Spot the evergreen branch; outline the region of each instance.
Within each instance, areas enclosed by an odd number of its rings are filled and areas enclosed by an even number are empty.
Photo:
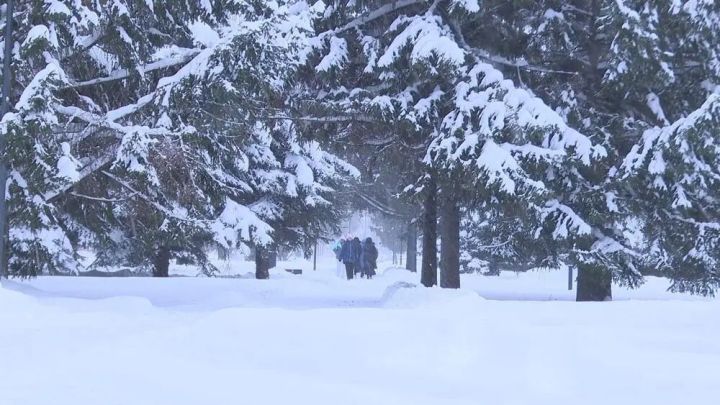
[[[43,199],[47,202],[51,202],[58,198],[77,184],[84,179],[92,175],[102,168],[111,163],[115,160],[119,145],[115,145],[104,152],[103,154],[82,168],[79,172],[78,178],[75,182],[69,183],[57,189],[43,195]]]
[[[351,115],[321,116],[308,116],[294,117],[282,114],[280,115],[264,115],[266,116],[256,115],[255,117],[260,120],[280,120],[303,122],[328,123],[360,122],[369,123],[381,123],[382,121],[374,119],[372,116],[364,114]],[[206,110],[201,108],[200,111],[218,121],[232,125],[243,126],[253,122],[250,120],[242,121],[234,120],[230,120],[218,116]]]
[[[124,198],[114,199],[99,197],[91,196],[75,192],[71,192],[70,195],[77,197],[94,201],[114,203],[126,201],[130,199],[135,196],[135,194],[131,194],[130,196]]]
[[[394,135],[393,136],[387,137],[383,139],[373,139],[363,142],[366,145],[382,147],[384,148],[397,142],[398,138],[398,136]]]
[[[63,55],[61,55],[59,59],[61,62],[87,51],[95,46],[105,35],[105,31],[101,29],[96,30],[92,34],[87,37],[79,44],[79,48],[74,52],[69,52]]]
[[[357,28],[403,8],[418,4],[424,3],[424,0],[396,0],[398,1],[393,1],[374,10],[362,16],[357,18],[341,27],[334,30],[323,32],[320,37],[331,34],[338,34],[353,29]]]
[[[474,246],[474,248],[479,249],[490,249],[502,247],[512,242],[512,239],[510,239],[504,242],[490,245],[486,245]]]
[[[405,218],[406,216],[397,212],[393,209],[377,201],[358,190],[354,192],[363,200],[381,212],[387,215],[399,218]]]
[[[362,114],[354,115],[341,116],[343,115],[320,117],[309,116],[293,117],[285,115],[270,116],[264,117],[273,120],[285,120],[306,122],[327,123],[359,122],[370,123],[381,123],[382,121],[375,119],[368,115]]]
[[[576,71],[567,71],[551,69],[540,66],[531,65],[524,60],[516,61],[497,55],[492,55],[488,52],[482,49],[470,46],[466,41],[458,24],[455,20],[450,20],[449,25],[460,46],[466,51],[478,59],[496,65],[500,65],[517,69],[547,73],[573,75],[580,74]],[[449,19],[449,15],[445,17]]]
[[[685,218],[679,215],[670,212],[666,210],[662,210],[669,218],[685,223],[689,224],[697,228],[702,231],[706,229],[717,230],[715,231],[720,231],[720,222],[701,222],[691,218]]]
[[[152,128],[145,126],[127,126],[114,122],[113,119],[118,119],[135,112],[147,104],[153,99],[154,92],[141,98],[135,103],[109,112],[104,116],[91,113],[75,106],[65,106],[58,104],[54,105],[54,108],[58,113],[79,119],[91,125],[115,131],[123,135],[125,135],[137,132],[142,132],[150,136],[168,136],[174,134],[165,128]],[[88,177],[115,160],[119,145],[115,144],[102,155],[81,169],[79,173],[79,179],[60,188],[47,193],[43,196],[44,200],[49,202],[59,197],[69,190],[80,181]],[[123,136],[118,136],[119,140]]]
[[[206,224],[209,221],[198,220],[194,220],[179,216],[175,213],[155,201],[150,197],[140,192],[126,182],[106,170],[103,170],[99,172],[111,179],[138,197],[145,201],[170,218],[183,222],[194,224],[202,223]]]
[[[199,49],[187,50],[187,53],[164,59],[138,67],[137,72],[144,73],[167,68],[187,63],[200,53]],[[74,89],[121,80],[131,77],[136,72],[129,69],[119,69],[112,72],[107,76],[84,81],[71,83],[70,85],[64,87],[63,89],[73,88]]]
[[[117,131],[123,134],[127,134],[135,132],[142,132],[151,136],[164,136],[173,135],[172,132],[164,128],[154,128],[146,126],[136,125],[127,126],[119,123],[114,122],[114,120],[124,117],[137,111],[149,103],[152,99],[152,94],[143,97],[136,103],[110,111],[104,116],[92,113],[75,106],[65,106],[58,104],[54,105],[54,108],[58,113],[85,121],[89,124]]]

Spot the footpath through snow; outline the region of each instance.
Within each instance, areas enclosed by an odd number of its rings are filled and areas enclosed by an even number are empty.
[[[564,291],[564,273],[504,274],[500,277],[465,276],[463,291],[417,288],[417,275],[398,270],[387,272],[374,280],[347,281],[336,277],[334,263],[326,262],[321,270],[297,276],[275,272],[272,280],[185,278],[166,279],[42,278],[28,282],[6,282],[0,293],[0,404],[25,405],[213,405],[243,403],[282,404],[623,404],[713,403],[720,395],[717,375],[720,365],[720,300],[666,294],[664,281],[655,278],[637,292],[615,289],[619,301],[608,303],[562,302],[573,294]]]

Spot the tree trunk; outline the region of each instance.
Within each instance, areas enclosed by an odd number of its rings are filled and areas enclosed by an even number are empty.
[[[268,269],[271,269],[277,267],[278,253],[278,249],[274,246],[270,247],[269,246],[267,252],[268,262]]]
[[[435,178],[431,176],[427,189],[427,194],[424,202],[423,213],[423,244],[421,278],[421,283],[428,288],[437,285],[437,212],[437,187],[435,182]]]
[[[581,264],[577,266],[578,270],[577,281],[577,290],[576,301],[608,301],[612,300],[612,274],[607,270],[595,265]]]
[[[440,218],[441,253],[440,262],[440,286],[443,288],[460,288],[460,218],[461,220],[460,210],[452,192],[442,193],[442,198]]]
[[[158,248],[154,262],[153,277],[169,277],[170,250],[167,246],[162,246]]]
[[[411,221],[408,225],[407,229],[406,248],[406,269],[412,272],[417,272],[417,226],[415,222]]]
[[[6,204],[7,160],[7,155],[5,148],[6,141],[4,136],[0,134],[0,186],[0,228],[0,278],[8,276],[8,251],[9,247],[8,228],[8,213]],[[0,117],[3,117],[10,109],[10,100],[12,84],[12,73],[11,66],[12,62],[13,36],[13,26],[14,0],[6,0],[6,17],[4,37],[4,46],[3,80],[2,97],[0,108]]]
[[[217,244],[217,249],[218,259],[222,260],[224,261],[229,259],[229,249],[219,244]]]
[[[269,279],[269,270],[271,267],[271,250],[267,247],[257,245],[255,248],[255,250],[256,279]]]

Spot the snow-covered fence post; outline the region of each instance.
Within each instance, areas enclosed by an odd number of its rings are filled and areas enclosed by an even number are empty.
[[[8,243],[6,230],[8,221],[6,198],[7,168],[5,149],[5,135],[0,131],[0,240],[0,278],[7,276],[7,248]],[[10,108],[11,76],[11,72],[13,40],[12,22],[13,22],[14,0],[7,0],[6,5],[6,19],[4,45],[3,81],[2,98],[2,104],[0,114],[0,119],[8,113]]]

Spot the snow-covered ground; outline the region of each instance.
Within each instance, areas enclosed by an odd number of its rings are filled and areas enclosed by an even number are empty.
[[[56,277],[23,282],[8,281],[0,291],[0,405],[213,405],[242,403],[275,404],[603,404],[712,404],[720,400],[720,300],[665,293],[666,281],[654,278],[636,292],[615,288],[615,303],[574,303],[566,285],[567,274],[559,272],[505,273],[498,277],[464,276],[462,291],[417,288],[418,275],[392,269],[372,280],[343,280],[333,259],[322,259],[316,272],[309,261],[280,262],[271,279],[174,277],[169,279]],[[236,260],[226,266],[227,275],[252,272],[252,264]],[[285,274],[283,268],[303,268],[304,275]],[[191,269],[175,266],[175,273],[189,273]]]

